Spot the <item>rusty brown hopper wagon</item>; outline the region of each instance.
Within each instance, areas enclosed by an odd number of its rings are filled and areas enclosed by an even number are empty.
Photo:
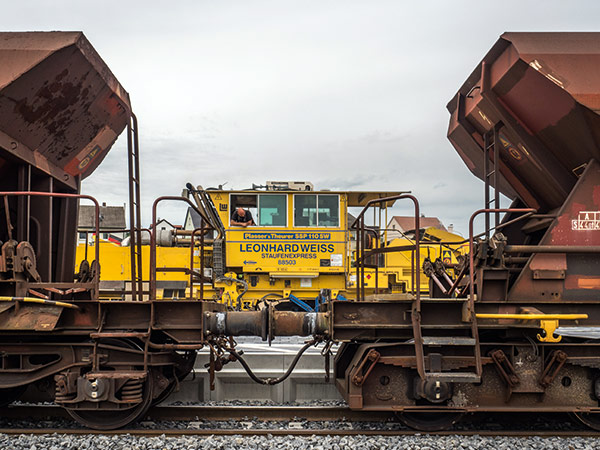
[[[600,246],[600,36],[596,33],[505,33],[484,58],[448,105],[451,116],[448,137],[469,169],[491,187],[498,186],[498,190],[515,201],[512,205],[532,208],[547,216],[529,222],[519,233],[515,227],[506,229],[511,244],[532,244],[547,246]],[[600,258],[589,251],[585,254],[564,253],[538,254],[532,257],[510,290],[509,298],[516,300],[552,299],[597,300],[600,293]],[[488,194],[489,203],[494,202]],[[493,295],[502,296],[502,292]]]
[[[128,95],[81,32],[48,32],[6,33],[0,35],[0,191],[34,191],[68,193],[78,193],[81,180],[90,175],[104,158],[119,135],[127,125],[130,115],[130,104]],[[37,253],[37,271],[45,281],[73,281],[74,248],[77,214],[77,199],[30,197],[30,206],[25,198],[10,197],[10,221],[16,232],[12,238],[18,242],[29,241]],[[4,216],[0,222],[0,235],[3,242],[10,241]]]

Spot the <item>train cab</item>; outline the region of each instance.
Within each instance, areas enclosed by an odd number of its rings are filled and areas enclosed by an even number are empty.
[[[239,280],[243,280],[242,287],[248,291],[244,295],[245,301],[256,301],[266,296],[303,299],[303,303],[318,296],[322,289],[329,289],[333,298],[344,296],[350,279],[353,233],[352,226],[354,219],[351,210],[360,211],[370,200],[383,198],[399,194],[398,192],[363,192],[312,190],[310,183],[299,184],[298,188],[273,189],[271,184],[266,189],[238,190],[206,190],[224,227],[227,279],[235,278],[237,286],[234,293],[230,280],[222,287],[233,296],[241,289]],[[236,222],[240,208],[252,221]],[[395,202],[391,201],[383,206],[385,211]]]

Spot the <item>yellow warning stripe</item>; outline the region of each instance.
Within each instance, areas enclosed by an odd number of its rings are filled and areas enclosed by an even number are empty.
[[[49,300],[33,297],[18,297],[0,296],[0,301],[26,302],[32,303],[36,303],[69,308],[74,309],[79,309],[79,306],[69,303],[51,300]]]
[[[491,313],[477,313],[476,316],[477,318],[488,319],[506,319],[529,320],[568,320],[587,319],[589,315],[585,314],[513,314]]]

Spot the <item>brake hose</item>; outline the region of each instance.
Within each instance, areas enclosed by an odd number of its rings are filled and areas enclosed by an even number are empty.
[[[254,374],[254,373],[247,363],[235,349],[226,349],[229,353],[235,357],[241,364],[251,379],[259,384],[266,385],[274,385],[282,382],[289,377],[303,353],[310,347],[321,341],[318,339],[314,339],[307,342],[298,352],[287,370],[281,377],[273,379],[274,378],[261,378]]]

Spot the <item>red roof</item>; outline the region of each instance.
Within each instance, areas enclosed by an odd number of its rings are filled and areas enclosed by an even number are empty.
[[[402,231],[410,231],[415,229],[415,223],[414,216],[393,216],[390,222],[394,221],[401,227]],[[445,231],[447,231],[446,227],[445,227],[437,217],[426,217],[420,216],[420,228],[422,229],[432,227]]]

